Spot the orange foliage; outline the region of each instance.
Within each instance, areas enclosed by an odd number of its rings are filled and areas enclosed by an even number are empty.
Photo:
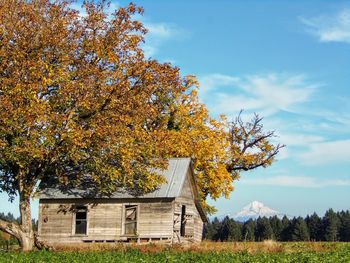
[[[135,14],[142,14],[143,10],[133,4],[120,8],[109,18],[106,13],[104,1],[96,3],[88,1],[84,4],[87,16],[81,17],[76,10],[70,9],[68,1],[31,0],[33,1],[17,0],[10,1],[0,0],[0,165],[1,175],[0,188],[12,196],[17,192],[26,197],[30,196],[39,180],[58,178],[61,184],[77,184],[83,175],[89,173],[101,193],[108,194],[123,186],[133,192],[150,192],[165,181],[150,168],[166,168],[166,157],[193,157],[200,196],[204,205],[206,197],[218,198],[222,195],[227,197],[233,188],[232,181],[238,178],[240,171],[270,165],[279,149],[268,142],[273,132],[261,139],[257,136],[262,134],[258,120],[255,126],[247,126],[238,119],[236,123],[228,123],[224,117],[220,120],[215,120],[210,117],[205,106],[198,101],[197,92],[198,84],[194,76],[181,77],[178,67],[145,58],[141,45],[147,31],[141,22],[133,19]],[[258,146],[260,156],[249,152],[246,148]]]

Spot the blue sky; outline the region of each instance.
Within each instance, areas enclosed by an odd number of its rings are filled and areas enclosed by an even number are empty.
[[[233,119],[241,109],[245,109],[243,118],[249,118],[254,111],[264,117],[264,124],[267,130],[275,130],[278,136],[276,140],[287,145],[271,167],[243,173],[240,180],[234,183],[235,188],[229,199],[221,199],[209,202],[218,208],[218,215],[237,212],[245,205],[253,200],[257,200],[278,211],[297,216],[316,212],[322,215],[329,208],[340,210],[350,209],[350,26],[350,1],[181,1],[134,1],[146,9],[142,21],[150,29],[144,47],[147,55],[162,61],[169,61],[178,66],[184,75],[193,74],[197,76],[201,85],[199,95],[202,102],[206,104],[213,117],[222,113]],[[10,211],[18,215],[16,204],[8,205],[6,194],[0,194],[1,207],[0,211]],[[112,1],[112,8],[127,5],[127,1]],[[37,213],[37,201],[34,206],[34,217]]]

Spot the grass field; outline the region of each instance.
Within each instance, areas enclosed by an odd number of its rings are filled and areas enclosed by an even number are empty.
[[[217,262],[221,263],[226,262],[350,262],[350,243],[316,243],[312,242],[298,243],[280,243],[268,241],[259,243],[247,242],[218,243],[208,242],[204,242],[198,246],[184,247],[176,246],[171,248],[166,246],[153,245],[133,246],[111,245],[80,246],[72,247],[68,250],[62,247],[52,251],[37,251],[28,253],[14,252],[0,252],[0,262],[95,262],[178,262],[182,263],[189,262]]]

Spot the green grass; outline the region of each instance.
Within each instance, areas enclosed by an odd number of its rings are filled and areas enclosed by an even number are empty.
[[[123,250],[91,251],[37,251],[28,253],[16,252],[0,252],[0,262],[13,262],[15,263],[26,262],[91,262],[95,263],[102,262],[135,262],[139,263],[144,262],[177,262],[182,263],[191,262],[217,262],[221,263],[228,262],[305,262],[350,262],[350,244],[324,243],[326,247],[331,248],[324,251],[317,252],[315,251],[306,251],[305,247],[307,247],[309,243],[297,243],[287,244],[286,243],[282,246],[288,246],[288,251],[272,252],[262,252],[256,251],[252,253],[247,251],[213,250],[201,250],[197,247],[184,250],[168,248],[157,251],[153,251],[154,247],[150,249],[142,249],[130,247]],[[229,246],[229,243],[224,243],[223,246]],[[260,243],[256,243],[256,246],[260,247]],[[218,248],[221,243],[217,243]],[[254,247],[254,244],[249,245]]]
[[[142,253],[137,250],[124,252],[81,252],[77,253],[69,252],[49,252],[45,251],[26,253],[4,253],[0,254],[0,262],[7,262],[73,262],[131,262],[179,262],[183,263],[188,262],[221,262],[219,263],[228,262],[299,262],[350,262],[350,253],[347,251],[340,252],[320,253],[311,252],[283,254],[277,253],[268,253],[250,254],[246,252],[181,252],[174,252],[146,253]]]

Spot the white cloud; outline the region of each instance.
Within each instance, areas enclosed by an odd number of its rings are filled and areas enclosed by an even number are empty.
[[[185,33],[182,29],[178,28],[176,25],[164,23],[156,23],[144,22],[144,25],[148,30],[143,48],[145,52],[145,56],[148,57],[153,57],[159,50],[164,43],[170,40],[172,40],[182,38]]]
[[[308,145],[312,143],[317,143],[322,142],[325,140],[322,136],[312,135],[300,134],[286,133],[283,133],[279,134],[279,141],[282,141],[280,142],[289,146],[304,146]]]
[[[318,37],[319,41],[324,42],[341,42],[350,43],[350,9],[344,9],[336,14],[331,16],[324,15],[312,18],[302,18],[301,21],[308,27],[308,31],[312,34]]]
[[[268,108],[273,111],[283,110],[288,111],[293,111],[292,108],[295,104],[306,102],[310,97],[313,91],[314,86],[307,84],[303,75],[294,75],[272,74],[267,75],[257,75],[249,77],[241,85],[243,89],[253,95],[260,100],[264,101],[264,106]]]
[[[294,106],[298,104],[303,103],[309,100],[317,85],[312,85],[307,83],[306,78],[302,75],[293,75],[272,73],[270,74],[250,75],[240,78],[233,76],[218,74],[212,74],[200,77],[199,80],[201,84],[200,97],[205,101],[209,96],[211,101],[216,101],[213,103],[208,103],[209,107],[213,112],[231,114],[243,109],[250,111],[256,111],[265,116],[274,114],[280,111],[294,112],[296,110]]]
[[[202,92],[206,92],[221,86],[232,86],[236,85],[239,80],[239,78],[221,74],[215,73],[214,74],[206,75],[200,78],[199,81],[201,85],[201,90]]]
[[[302,176],[277,176],[273,177],[267,177],[256,179],[242,179],[240,182],[247,185],[262,185],[273,186],[292,187],[315,188],[327,187],[342,186],[350,186],[350,180],[346,179],[320,179],[312,177]]]
[[[145,27],[149,30],[149,34],[155,37],[163,39],[168,39],[172,37],[177,31],[177,29],[173,26],[168,24],[162,23],[145,23]]]
[[[334,141],[315,143],[309,145],[309,150],[306,152],[299,155],[299,159],[306,165],[322,165],[332,163],[338,163],[345,162],[350,163],[350,140],[337,140],[339,141]]]
[[[312,166],[333,163],[350,164],[350,140],[330,141],[334,134],[340,134],[333,129],[344,129],[350,125],[349,117],[335,112],[327,112],[323,109],[310,111],[310,107],[316,103],[311,99],[320,84],[310,84],[304,75],[296,75],[272,73],[268,74],[250,75],[241,77],[219,74],[212,74],[200,77],[201,89],[199,95],[211,112],[217,114],[224,113],[230,117],[235,116],[241,109],[245,110],[244,120],[253,112],[257,112],[266,118],[263,122],[266,130],[275,130],[278,137],[272,140],[287,145],[276,158],[280,159],[292,158],[298,161],[303,165],[308,165]],[[332,126],[331,134],[328,126]]]

